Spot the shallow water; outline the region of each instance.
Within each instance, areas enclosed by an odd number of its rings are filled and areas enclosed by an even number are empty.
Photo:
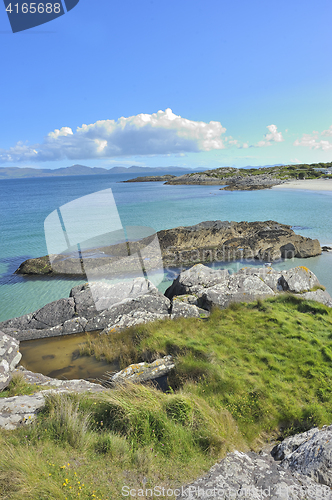
[[[118,363],[108,363],[104,361],[98,361],[93,357],[83,356],[79,356],[79,348],[86,342],[87,334],[72,334],[70,335],[25,341],[20,343],[20,351],[22,355],[21,365],[31,371],[43,374],[50,377],[64,380],[67,379],[84,379],[92,381],[98,379],[103,379],[106,372],[118,371],[119,367]],[[93,337],[99,333],[88,333]]]

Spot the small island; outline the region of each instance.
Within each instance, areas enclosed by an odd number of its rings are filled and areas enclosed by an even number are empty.
[[[91,257],[91,250],[81,252],[81,260],[70,253],[51,257],[52,265],[48,256],[29,259],[23,262],[16,271],[17,274],[30,275],[68,275],[85,276],[85,268],[96,275],[108,273],[112,276],[129,272],[136,270],[137,264],[134,254],[143,250],[145,257],[149,259],[149,269],[160,268],[160,256],[164,267],[190,266],[196,263],[223,262],[246,259],[255,261],[270,262],[285,258],[305,258],[319,255],[322,251],[319,241],[304,237],[295,233],[291,226],[272,221],[240,222],[218,221],[207,221],[191,226],[161,230],[154,234],[134,242],[126,242],[95,249],[96,257]],[[159,243],[160,250],[155,246]]]
[[[252,168],[243,168],[223,167],[196,173],[190,173],[179,176],[170,175],[139,177],[123,182],[142,182],[165,181],[165,185],[219,185],[224,186],[220,189],[229,191],[240,190],[253,190],[268,189],[281,184],[296,180],[315,179],[325,179],[332,178],[332,162],[328,163],[303,164],[283,166],[285,165],[268,167]]]

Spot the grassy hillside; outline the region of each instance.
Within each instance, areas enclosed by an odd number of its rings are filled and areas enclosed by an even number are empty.
[[[230,450],[257,447],[258,440],[273,436],[282,437],[314,426],[332,422],[332,311],[325,306],[289,295],[248,304],[236,304],[226,310],[214,310],[209,319],[185,319],[162,321],[132,328],[124,332],[89,340],[85,353],[120,360],[122,367],[132,362],[154,359],[158,355],[172,354],[176,361],[176,368],[169,378],[171,389],[166,395],[150,387],[130,386],[108,391],[102,396],[53,397],[34,425],[11,432],[0,431],[0,486],[3,499],[64,499],[83,498],[122,499],[121,489],[125,484],[135,488],[159,485],[173,488],[201,474]]]

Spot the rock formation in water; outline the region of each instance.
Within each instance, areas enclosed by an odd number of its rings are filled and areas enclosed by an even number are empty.
[[[158,242],[154,235],[134,242],[118,244],[98,249],[104,256],[94,258],[90,257],[91,250],[86,254],[82,251],[82,259],[74,258],[67,255],[59,255],[50,263],[48,256],[24,261],[17,270],[17,274],[38,275],[80,275],[85,276],[85,272],[93,273],[97,276],[115,276],[137,271],[139,252],[144,253],[144,258],[139,265],[150,270],[157,269],[161,267],[177,267],[183,265],[190,265],[200,262],[219,262],[243,259],[272,262],[284,258],[306,258],[321,254],[321,248],[318,239],[313,240],[296,234],[290,226],[273,221],[253,222],[208,221],[192,226],[162,230],[157,233]]]
[[[166,175],[155,176],[157,175],[149,176],[143,176],[137,177],[133,179],[122,181],[124,183],[143,182],[164,182],[169,181],[177,177],[174,175],[168,174],[164,174]]]

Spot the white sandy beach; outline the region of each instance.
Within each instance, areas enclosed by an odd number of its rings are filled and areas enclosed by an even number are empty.
[[[273,187],[272,189],[286,189],[307,190],[332,191],[332,179],[309,179],[305,180],[300,180],[288,181],[282,184]]]

